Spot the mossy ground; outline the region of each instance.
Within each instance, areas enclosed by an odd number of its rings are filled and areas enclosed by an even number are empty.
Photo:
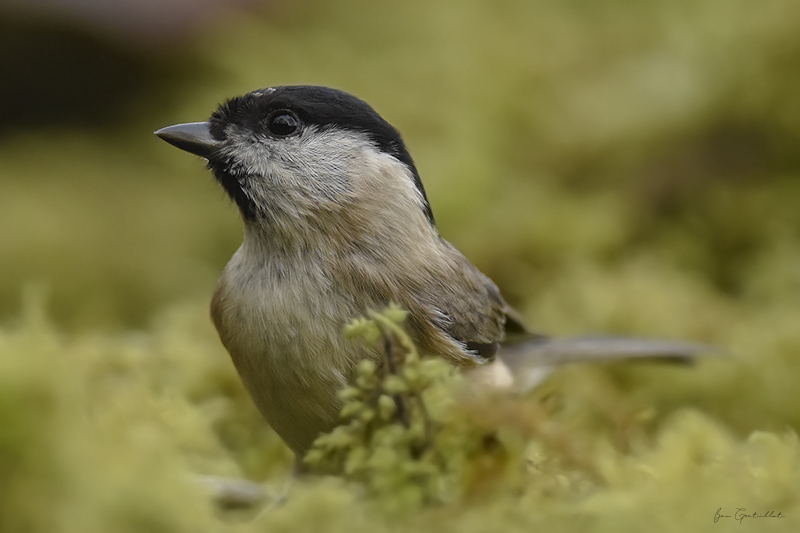
[[[492,531],[794,531],[800,529],[800,392],[800,98],[800,5],[789,0],[758,4],[737,0],[605,2],[321,2],[274,3],[218,17],[181,46],[138,53],[150,76],[113,119],[5,126],[0,143],[0,528],[5,531]],[[296,83],[330,84],[365,98],[402,131],[422,175],[441,232],[492,278],[535,328],[558,335],[605,332],[703,341],[727,348],[731,355],[702,361],[690,368],[653,365],[574,366],[566,368],[530,398],[468,406],[461,428],[484,428],[503,445],[467,456],[465,476],[452,497],[418,505],[392,505],[392,494],[367,492],[358,483],[328,477],[296,481],[286,503],[251,517],[215,511],[194,473],[248,477],[281,491],[293,458],[251,405],[210,323],[206,309],[217,275],[241,239],[236,212],[198,161],[169,147],[150,134],[161,125],[203,119],[224,98],[264,86]],[[718,508],[730,515],[737,509],[781,512],[786,518],[712,519]],[[45,104],[49,87],[31,88]]]

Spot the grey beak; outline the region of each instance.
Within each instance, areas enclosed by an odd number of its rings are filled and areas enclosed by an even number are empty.
[[[220,143],[212,137],[207,122],[196,122],[169,126],[158,130],[153,133],[165,141],[180,149],[201,157],[207,158],[216,150]]]

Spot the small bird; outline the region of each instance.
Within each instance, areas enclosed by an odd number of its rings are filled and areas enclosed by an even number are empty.
[[[380,362],[387,354],[342,335],[343,327],[354,318],[394,302],[409,311],[406,327],[422,353],[442,357],[464,370],[475,386],[531,389],[557,364],[578,360],[603,360],[619,358],[660,358],[687,361],[708,347],[691,343],[615,338],[552,339],[529,331],[504,300],[496,285],[439,234],[419,173],[398,131],[362,100],[339,90],[314,86],[281,86],[254,91],[221,104],[208,121],[168,126],[154,133],[174,146],[206,159],[210,170],[239,209],[243,222],[243,242],[225,268],[212,299],[211,312],[214,324],[245,385],[266,420],[296,454],[303,456],[317,436],[336,426],[341,402],[336,393],[354,379],[357,363],[368,358]]]

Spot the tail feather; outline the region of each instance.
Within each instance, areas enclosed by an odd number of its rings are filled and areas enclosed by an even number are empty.
[[[509,369],[515,378],[515,388],[527,392],[539,385],[558,365],[579,362],[648,361],[658,361],[689,364],[698,356],[720,354],[719,348],[703,344],[666,340],[597,336],[588,336],[563,339],[536,337],[503,345],[498,356]]]

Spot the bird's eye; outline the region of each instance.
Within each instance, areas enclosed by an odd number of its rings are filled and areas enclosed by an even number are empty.
[[[296,116],[288,112],[280,112],[270,117],[268,124],[268,128],[271,133],[278,136],[287,136],[293,134],[299,129],[300,124]]]

